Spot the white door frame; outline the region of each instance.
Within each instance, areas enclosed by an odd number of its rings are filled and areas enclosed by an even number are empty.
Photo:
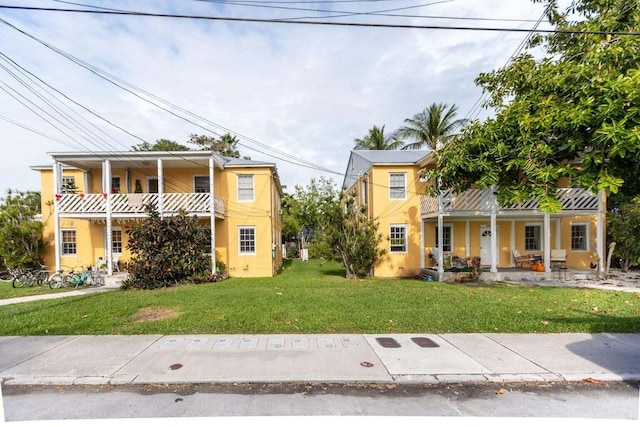
[[[483,243],[483,232],[487,231],[491,232],[491,225],[480,225],[480,250],[481,264],[486,266],[487,265],[491,265],[491,257],[492,251],[490,235],[485,237],[488,241],[485,248],[485,246]],[[498,249],[496,256],[496,265],[500,265],[500,254]],[[499,228],[500,227],[496,226],[496,241],[499,241]],[[487,251],[487,257],[483,256],[483,252]]]

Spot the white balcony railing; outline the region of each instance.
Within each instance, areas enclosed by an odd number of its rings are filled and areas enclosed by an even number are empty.
[[[469,190],[460,194],[449,191],[442,194],[442,213],[490,213],[494,197],[490,189],[483,190]],[[564,188],[558,190],[556,197],[560,202],[563,211],[595,211],[598,207],[598,197],[590,191],[578,188]],[[498,211],[506,213],[535,211],[539,211],[539,204],[536,198],[532,198],[524,203],[498,206]],[[435,214],[439,212],[439,196],[421,196],[421,215]]]
[[[166,214],[174,214],[182,210],[189,214],[210,214],[211,193],[165,193],[161,195],[156,193],[133,193],[131,194],[110,194],[111,202],[111,212],[113,217],[138,217],[145,214],[145,206],[150,205]],[[60,194],[59,199],[59,211],[62,216],[73,216],[106,217],[107,200],[105,194]],[[214,204],[215,214],[224,217],[226,213],[226,204],[224,199],[214,195]]]

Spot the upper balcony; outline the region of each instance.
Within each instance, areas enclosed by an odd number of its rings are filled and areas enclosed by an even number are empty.
[[[489,215],[495,199],[493,192],[489,189],[480,190],[472,189],[460,194],[449,191],[444,192],[441,197],[435,196],[421,196],[421,214],[423,218],[436,216],[440,213],[447,215]],[[563,188],[558,190],[556,197],[561,203],[562,211],[577,214],[596,213],[598,208],[598,195],[586,190],[578,188]],[[542,213],[537,198],[532,198],[527,201],[519,204],[497,205],[496,215],[526,215]]]
[[[164,215],[172,215],[184,210],[187,214],[209,216],[211,212],[211,193],[132,193],[128,194],[60,194],[58,204],[60,217],[87,218],[106,218],[107,212],[107,195],[110,200],[112,217],[124,219],[129,218],[137,218],[146,216],[145,206],[149,204]],[[226,203],[224,199],[214,195],[214,215],[219,218],[224,218],[226,214]]]

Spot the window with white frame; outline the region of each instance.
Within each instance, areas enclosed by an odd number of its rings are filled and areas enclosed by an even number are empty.
[[[64,176],[62,177],[61,188],[61,193],[66,194],[73,194],[76,192],[77,188],[75,184],[75,177],[73,176]]]
[[[61,246],[62,251],[62,255],[77,255],[76,234],[76,229],[62,229],[61,232],[62,245]]]
[[[572,224],[571,229],[571,247],[572,251],[588,251],[588,224]]]
[[[115,254],[121,254],[122,252],[122,230],[118,228],[114,228],[113,230],[112,228],[112,252]]]
[[[395,200],[406,199],[406,173],[389,173],[389,199]]]
[[[254,175],[250,174],[239,174],[237,177],[237,185],[238,201],[254,201]]]
[[[210,185],[209,176],[195,176],[194,179],[194,193],[209,193],[210,191]]]
[[[407,234],[406,225],[390,225],[390,252],[401,253],[407,252]]]
[[[239,254],[244,255],[252,255],[256,253],[255,236],[255,227],[251,226],[242,226],[238,228],[239,236]]]
[[[525,225],[525,251],[541,251],[541,225]]]
[[[451,225],[443,225],[442,233],[443,237],[442,248],[443,253],[452,251],[453,230]],[[436,225],[435,230],[435,247],[439,247],[438,234],[438,228]]]

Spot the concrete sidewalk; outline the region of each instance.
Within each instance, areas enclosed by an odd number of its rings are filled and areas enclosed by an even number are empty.
[[[6,385],[147,384],[214,383],[265,383],[288,382],[319,383],[391,383],[404,384],[546,382],[569,381],[640,381],[640,334],[581,334],[468,334],[282,335],[88,336],[0,337],[0,377]]]

